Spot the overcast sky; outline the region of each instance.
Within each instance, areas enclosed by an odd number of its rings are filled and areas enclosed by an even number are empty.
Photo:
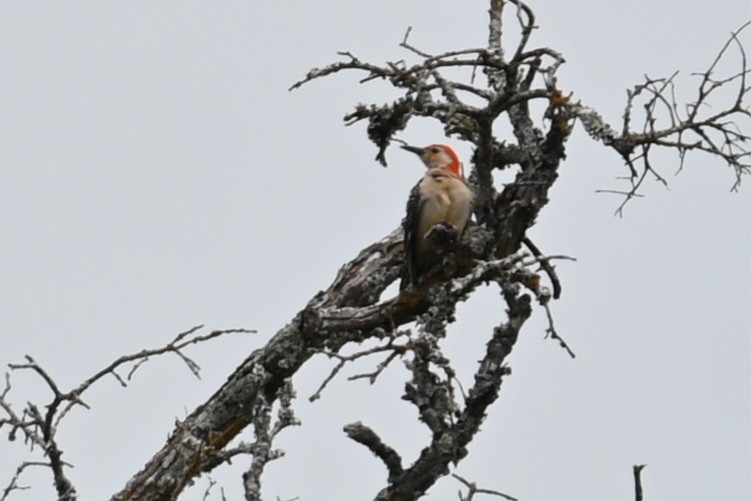
[[[311,68],[336,60],[336,51],[348,50],[374,63],[411,57],[397,46],[408,26],[413,26],[412,43],[429,52],[479,46],[486,41],[487,1],[213,2],[2,2],[0,9],[0,362],[5,366],[31,353],[68,390],[121,354],[163,345],[179,332],[201,323],[212,329],[245,327],[259,332],[220,340],[191,351],[204,370],[197,381],[176,357],[157,358],[141,368],[128,390],[106,379],[85,397],[92,410],[76,409],[61,426],[59,439],[82,499],[105,499],[118,490],[163,444],[174,423],[206,399],[253,349],[260,347],[320,289],[327,287],[341,264],[400,224],[408,192],[423,170],[412,154],[390,150],[389,169],[378,166],[362,125],[345,128],[340,118],[359,102],[384,102],[395,95],[379,82],[359,87],[355,75],[326,79],[291,93],[286,89]],[[751,296],[751,192],[730,193],[734,174],[717,159],[693,155],[677,177],[675,157],[659,157],[670,189],[651,182],[620,219],[612,214],[621,200],[594,190],[623,188],[617,178],[628,173],[615,153],[589,140],[577,125],[550,201],[530,235],[545,252],[577,257],[558,266],[565,293],[553,306],[558,330],[579,356],[573,361],[544,335],[545,316],[538,310],[517,342],[500,398],[457,472],[487,488],[502,490],[523,500],[632,500],[631,465],[644,462],[645,500],[743,500],[751,490],[751,431],[749,300]],[[575,2],[533,2],[539,28],[531,43],[561,50],[568,62],[559,73],[559,87],[599,110],[611,123],[620,121],[626,89],[648,75],[662,77],[680,69],[678,99],[690,99],[696,81],[689,74],[706,68],[731,31],[751,17],[748,1],[653,0],[647,1],[580,0]],[[410,405],[400,400],[406,370],[397,363],[376,383],[336,381],[314,405],[306,402],[332,365],[320,357],[297,374],[299,428],[285,430],[277,443],[288,456],[268,466],[264,487],[266,499],[371,499],[386,481],[382,464],[341,432],[343,425],[360,419],[411,460],[429,437]],[[467,385],[493,326],[503,318],[504,304],[492,289],[462,305],[445,347]],[[15,372],[11,397],[18,410],[28,399],[45,403],[49,393],[33,375]],[[0,489],[6,485],[19,461],[30,457],[21,441],[0,443]],[[17,493],[13,499],[54,499],[47,470],[25,476],[34,489]],[[445,141],[439,126],[419,122],[401,137],[415,145]],[[240,473],[248,460],[215,475],[231,500],[242,496]],[[455,499],[459,484],[447,478],[430,491],[428,499]],[[202,479],[180,499],[200,500],[207,482]],[[376,366],[373,360],[347,370],[347,375]],[[472,149],[452,142],[466,159]]]

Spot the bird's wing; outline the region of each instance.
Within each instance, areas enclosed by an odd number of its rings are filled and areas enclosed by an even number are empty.
[[[421,180],[412,189],[406,207],[406,215],[402,223],[404,231],[405,262],[408,276],[411,282],[415,284],[419,273],[415,268],[415,258],[416,248],[418,241],[421,236],[418,233],[418,227],[425,204],[425,200],[421,195]]]

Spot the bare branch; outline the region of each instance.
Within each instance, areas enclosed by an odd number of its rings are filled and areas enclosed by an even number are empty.
[[[213,487],[217,485],[217,482],[210,476],[208,476],[207,479],[208,481],[208,485],[206,489],[202,498],[202,501],[207,501],[209,498],[210,493]],[[224,501],[225,497],[222,488],[221,496],[222,494],[222,500]]]
[[[535,17],[531,8],[521,1],[513,0],[508,0],[517,6],[517,19],[521,28],[521,39],[517,46],[517,50],[512,59],[512,62],[520,62],[529,58],[529,55],[524,53],[524,51],[528,43],[533,30],[536,28],[535,24]]]
[[[375,370],[369,373],[358,374],[351,376],[348,378],[350,381],[360,379],[367,378],[370,384],[374,384],[377,378],[390,363],[404,353],[398,349],[394,349],[383,361],[378,364]]]
[[[271,427],[271,405],[263,395],[258,394],[256,404],[252,410],[255,441],[246,448],[253,456],[250,468],[242,475],[246,501],[261,501],[261,476],[267,463],[283,456],[284,452],[280,450],[272,450],[271,446],[274,438],[286,427],[301,424],[295,417],[291,407],[291,403],[295,396],[291,383],[288,379],[280,389],[278,395],[280,406],[277,422]],[[257,368],[257,378],[267,378],[268,374],[262,373],[261,368]]]
[[[706,71],[692,74],[701,78],[695,99],[681,107],[676,100],[675,82],[678,72],[666,78],[652,78],[645,76],[645,81],[628,90],[621,132],[617,132],[603,120],[597,112],[579,103],[570,105],[570,110],[582,123],[589,136],[618,152],[631,171],[630,190],[601,190],[605,192],[622,192],[626,198],[616,212],[620,215],[626,203],[636,196],[645,178],[650,175],[667,187],[667,182],[652,165],[651,158],[653,147],[665,148],[677,151],[679,161],[677,171],[683,170],[687,153],[695,151],[703,152],[721,159],[734,171],[735,181],[731,189],[737,190],[744,175],[751,173],[751,152],[747,146],[751,140],[751,133],[742,131],[751,127],[751,110],[749,100],[751,89],[747,81],[749,71],[745,50],[738,37],[750,24],[751,20],[732,33]],[[714,75],[719,64],[726,56],[731,45],[739,51],[740,67],[734,74],[718,79]],[[720,90],[732,85],[736,86],[731,102],[712,114],[701,113],[706,109],[718,109],[711,101],[721,99]],[[644,119],[639,131],[632,130],[633,112],[637,102],[644,111]]]
[[[635,501],[643,501],[643,492],[641,480],[641,472],[646,466],[646,464],[639,465],[633,465],[633,471],[635,487]]]
[[[468,492],[466,498],[459,493],[459,497],[460,501],[472,501],[475,494],[486,494],[501,497],[509,501],[518,501],[518,499],[502,492],[488,489],[478,488],[477,485],[454,473],[450,474],[468,488]]]
[[[385,444],[373,430],[359,422],[345,425],[344,430],[349,438],[365,446],[377,457],[383,461],[389,473],[388,476],[389,481],[393,481],[403,473],[402,461],[400,455],[392,448]]]
[[[544,303],[543,306],[545,310],[548,321],[548,327],[546,331],[549,336],[553,339],[558,341],[560,346],[569,354],[571,358],[576,358],[575,354],[570,348],[563,338],[559,335],[555,328],[553,317],[548,303]]]
[[[325,350],[314,350],[326,355],[330,358],[335,358],[340,360],[321,384],[317,390],[308,400],[312,402],[320,398],[322,392],[325,388],[348,362],[353,362],[358,359],[377,353],[385,352],[391,352],[384,362],[380,363],[376,372],[367,375],[373,383],[375,379],[392,360],[406,351],[406,346],[394,344],[394,338],[390,338],[385,346],[379,346],[365,350],[346,356],[333,352]],[[366,377],[366,375],[358,375],[350,378],[350,380]]]
[[[559,299],[562,291],[562,286],[558,277],[555,271],[555,267],[551,265],[549,259],[545,259],[537,246],[526,236],[523,240],[524,244],[540,262],[540,266],[546,273],[550,279],[553,287],[553,299]]]
[[[86,380],[73,390],[66,392],[61,390],[51,374],[30,356],[25,357],[27,363],[17,364],[9,364],[10,370],[30,370],[37,374],[46,384],[53,396],[51,402],[45,406],[46,411],[42,413],[38,405],[30,402],[20,416],[14,412],[8,398],[11,387],[10,382],[10,375],[6,373],[6,385],[0,397],[0,406],[7,417],[0,419],[0,426],[7,425],[11,427],[11,440],[20,429],[26,441],[41,448],[45,456],[49,458],[49,463],[41,463],[49,467],[53,474],[55,487],[60,500],[69,501],[77,499],[76,489],[65,473],[65,469],[71,465],[62,460],[63,453],[57,441],[57,429],[62,420],[75,405],[90,407],[80,398],[87,389],[108,374],[113,374],[122,385],[127,384],[115,371],[123,365],[131,362],[135,364],[130,374],[141,364],[153,356],[171,352],[178,354],[194,374],[198,375],[199,366],[182,351],[187,346],[207,341],[228,333],[243,332],[255,332],[242,329],[215,331],[205,335],[195,335],[202,326],[197,326],[177,335],[174,340],[162,348],[147,350],[119,358]],[[28,463],[36,465],[40,463]]]
[[[24,490],[29,490],[28,486],[19,485],[20,478],[23,472],[28,468],[34,466],[50,467],[50,464],[45,462],[23,462],[17,467],[14,475],[7,486],[3,491],[0,501],[6,501],[13,491]]]
[[[513,257],[504,263],[498,262],[478,266],[474,272],[460,279],[454,279],[442,294],[466,294],[482,282],[493,276],[500,282],[508,307],[508,320],[494,330],[493,336],[488,343],[486,353],[480,363],[475,379],[462,408],[454,410],[451,419],[446,419],[447,414],[441,412],[440,408],[433,414],[420,410],[423,421],[428,421],[433,433],[431,444],[424,448],[415,462],[378,494],[376,500],[417,499],[439,477],[448,473],[449,463],[456,463],[467,454],[466,446],[477,432],[488,407],[497,397],[502,378],[510,372],[503,363],[515,343],[519,330],[531,313],[529,296],[520,292],[519,286],[511,281],[511,271],[508,266],[519,262],[520,257]],[[439,392],[430,392],[442,388],[431,381],[424,382],[413,378],[413,383],[418,389],[415,394],[434,398]],[[432,340],[427,336],[424,351],[431,354]],[[435,302],[437,309],[441,311],[442,298],[438,297]],[[419,406],[420,400],[412,399]],[[425,325],[436,325],[427,321]]]

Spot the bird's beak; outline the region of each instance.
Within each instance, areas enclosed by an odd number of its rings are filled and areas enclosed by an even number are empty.
[[[424,148],[407,145],[406,144],[401,146],[401,148],[407,151],[409,151],[416,154],[420,157],[424,152]]]

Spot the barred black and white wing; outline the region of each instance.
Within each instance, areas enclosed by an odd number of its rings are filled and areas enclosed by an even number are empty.
[[[420,234],[420,223],[426,202],[422,194],[421,186],[422,180],[412,188],[406,207],[406,215],[402,222],[404,233],[405,265],[406,271],[406,281],[402,280],[402,289],[406,288],[406,282],[414,284],[418,283],[420,272],[423,271],[419,265],[418,250],[419,241],[424,236]]]

